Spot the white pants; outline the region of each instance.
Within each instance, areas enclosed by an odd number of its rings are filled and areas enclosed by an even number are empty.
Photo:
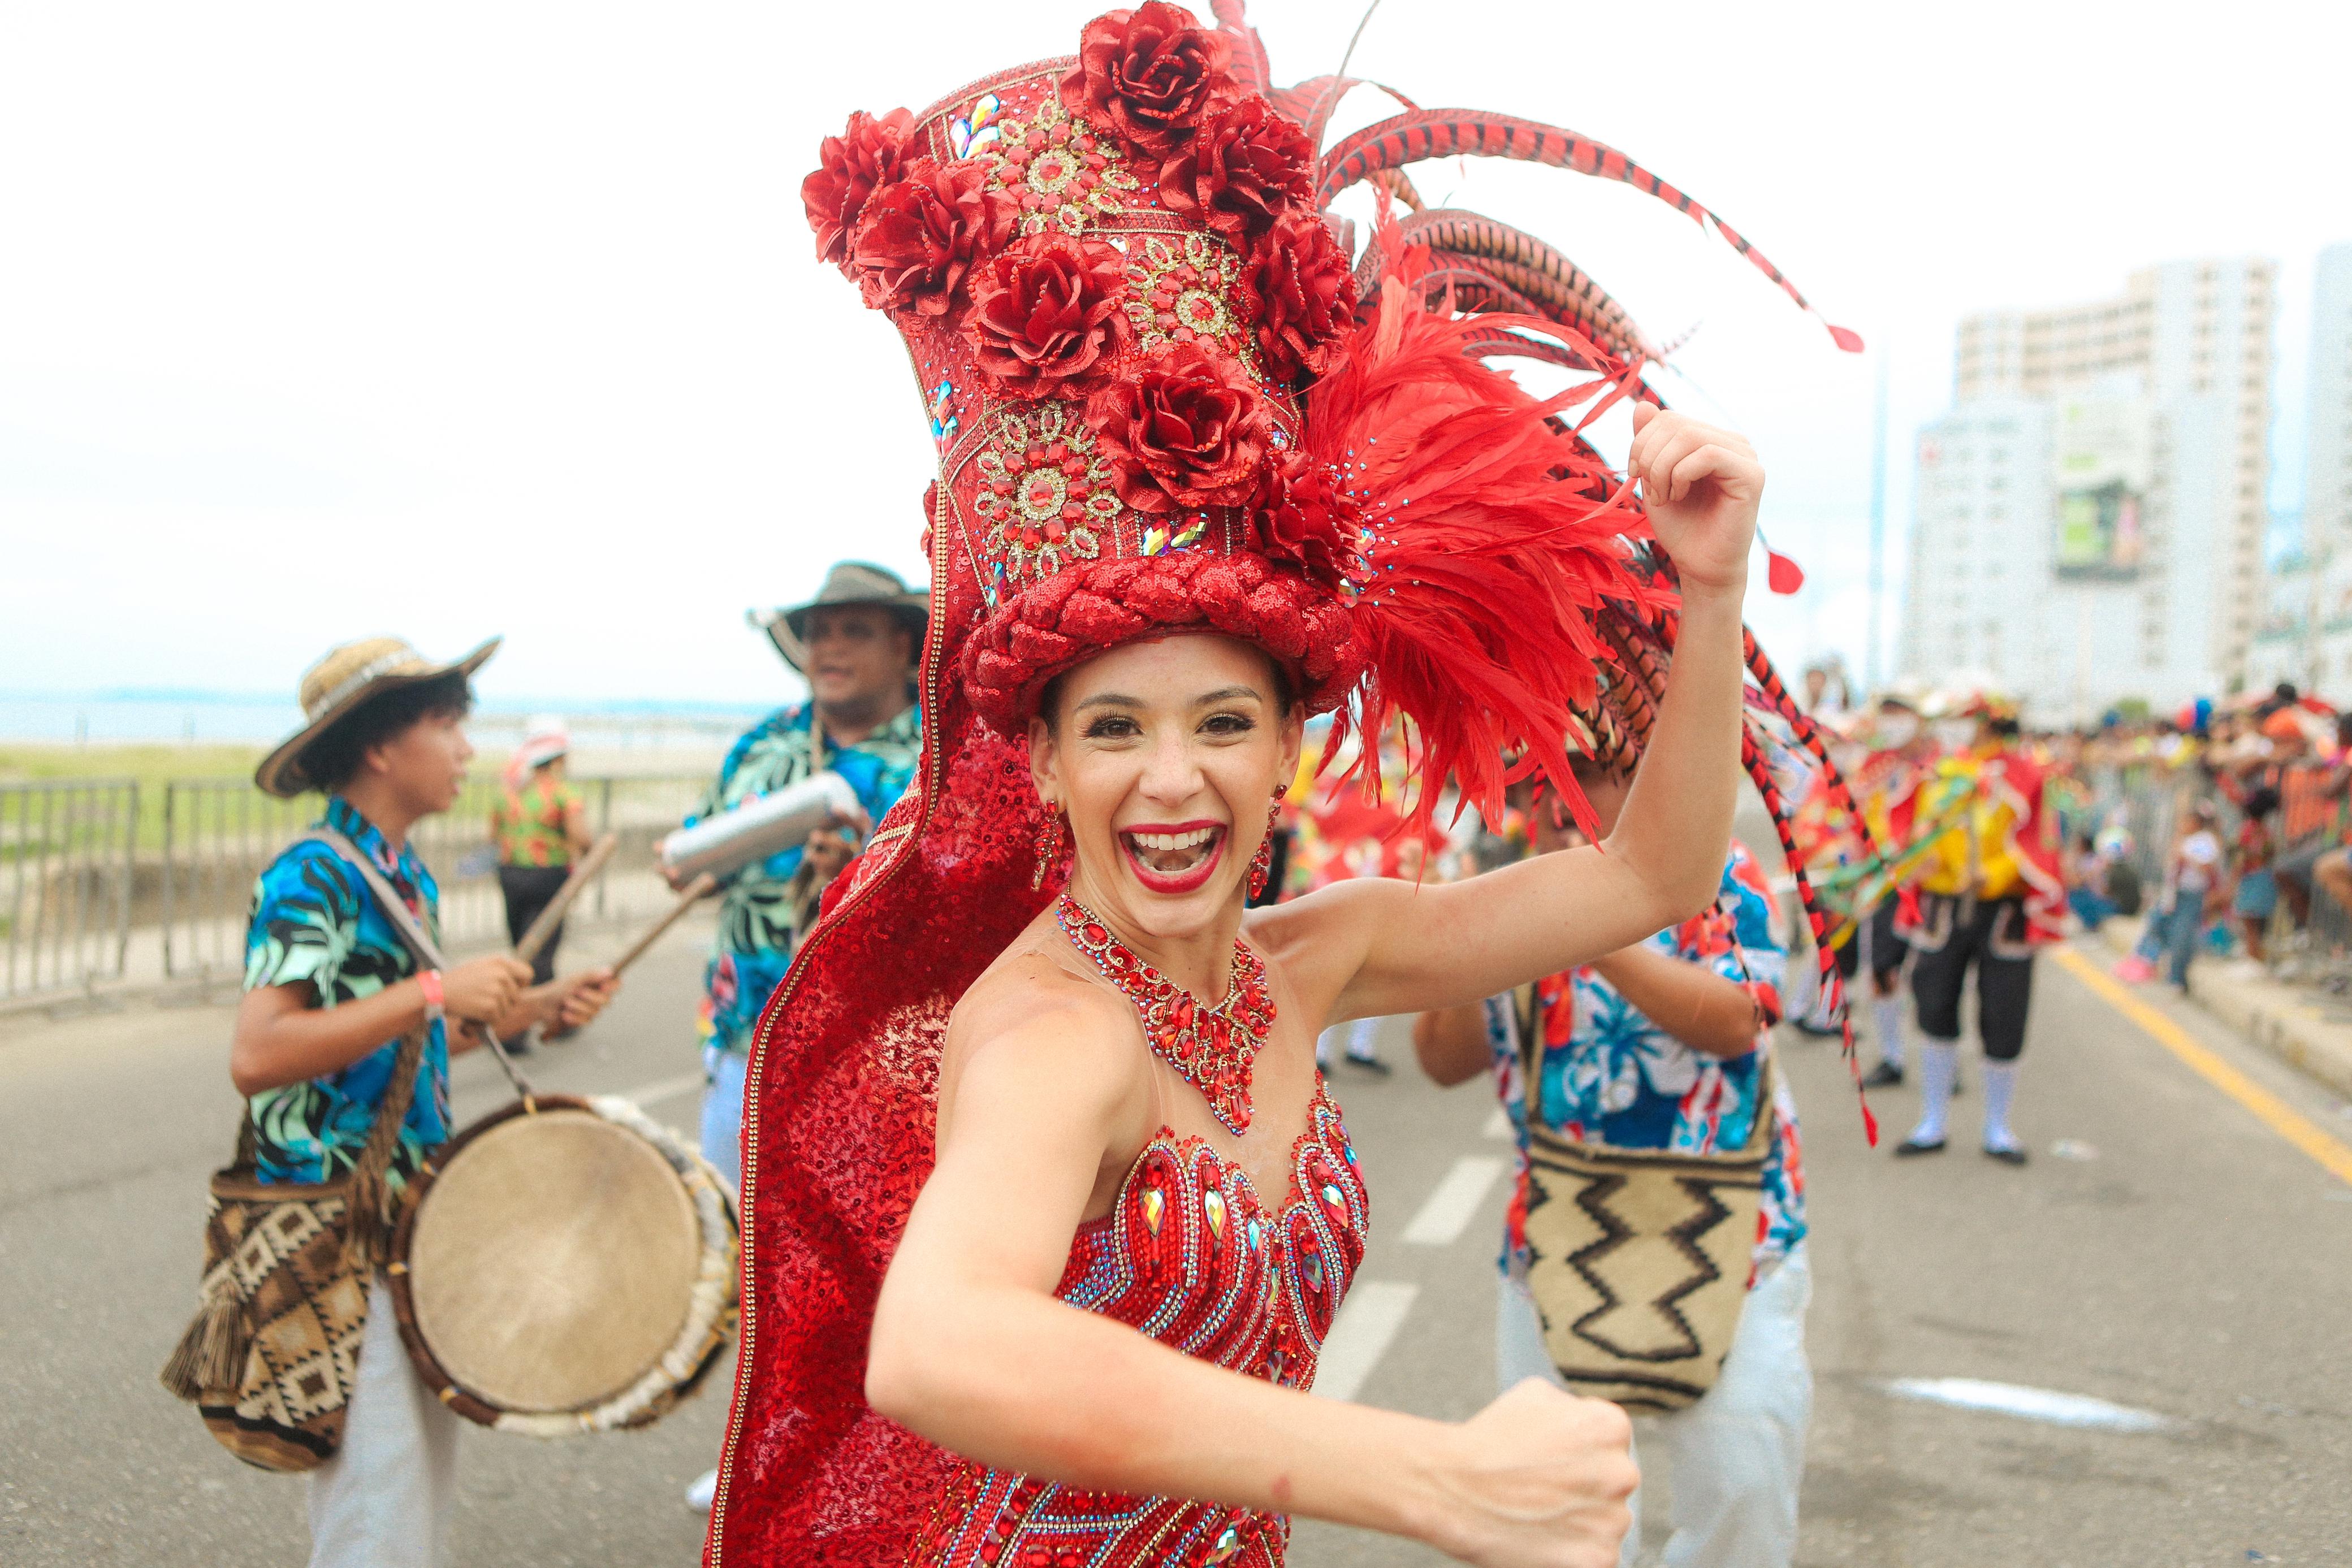
[[[736,1192],[741,1191],[740,1141],[749,1054],[705,1047],[704,1056],[709,1080],[703,1102],[700,1128],[701,1152]]]
[[[1672,1534],[1663,1554],[1667,1568],[1787,1568],[1793,1553],[1813,1382],[1804,1347],[1803,1322],[1810,1297],[1810,1266],[1802,1242],[1776,1265],[1768,1264],[1745,1302],[1729,1352],[1715,1385],[1695,1406],[1654,1419],[1668,1453],[1672,1478]],[[1496,1343],[1497,1385],[1506,1390],[1530,1375],[1561,1382],[1543,1344],[1540,1317],[1523,1282],[1504,1279],[1499,1297]],[[1630,1499],[1635,1519],[1622,1552],[1620,1568],[1632,1568],[1639,1552],[1641,1491]]]
[[[312,1540],[311,1568],[444,1568],[452,1562],[449,1541],[455,1493],[455,1456],[459,1418],[436,1399],[417,1376],[400,1340],[390,1291],[380,1274],[371,1285],[368,1315],[339,1456],[309,1473],[309,1511]]]

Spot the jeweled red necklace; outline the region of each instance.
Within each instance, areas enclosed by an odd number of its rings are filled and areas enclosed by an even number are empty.
[[[1066,936],[1116,985],[1138,1010],[1150,1049],[1204,1096],[1215,1119],[1237,1136],[1246,1132],[1252,1118],[1251,1089],[1255,1058],[1267,1038],[1276,1013],[1261,960],[1236,937],[1228,993],[1213,1008],[1158,972],[1118,940],[1106,924],[1066,894],[1056,902],[1056,921]]]

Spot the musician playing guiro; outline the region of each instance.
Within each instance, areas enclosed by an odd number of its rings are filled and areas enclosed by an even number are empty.
[[[894,805],[912,777],[922,722],[912,683],[928,616],[924,598],[887,570],[858,561],[835,564],[814,600],[755,620],[762,621],[781,655],[809,683],[810,698],[774,712],[734,742],[712,783],[685,824],[691,826],[826,770],[839,773],[856,796],[862,810],[722,877],[719,935],[707,972],[698,1026],[709,1080],[702,1122],[702,1151],[730,1182],[739,1180],[743,1068],[753,1026],[791,960],[795,932],[814,912],[817,898],[855,852],[856,839]]]
[[[746,1065],[754,1025],[792,961],[795,936],[855,851],[859,839],[895,805],[914,773],[922,720],[914,695],[914,671],[923,644],[928,600],[886,569],[858,561],[835,564],[813,601],[752,618],[765,627],[780,655],[809,682],[810,699],[779,709],[738,739],[686,825],[694,825],[827,771],[837,773],[856,796],[859,810],[723,877],[718,933],[697,1020],[707,1080],[700,1129],[702,1153],[731,1185],[740,1182],[739,1144]],[[713,1469],[688,1486],[688,1505],[707,1509],[717,1475]]]

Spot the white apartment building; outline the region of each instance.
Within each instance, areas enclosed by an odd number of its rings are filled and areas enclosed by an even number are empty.
[[[2272,569],[2264,619],[2257,632],[2249,668],[2249,685],[2261,685],[2285,679],[2328,695],[2352,691],[2352,245],[2337,245],[2321,252],[2316,271],[2310,366],[2305,493],[2301,549]]]
[[[2035,723],[2084,722],[2125,696],[2167,707],[2242,683],[2261,603],[2275,268],[2261,257],[2170,263],[2134,274],[2122,298],[2064,309],[1973,315],[1961,324],[1954,412],[1921,433],[1901,670],[1932,683],[1961,671],[1980,672],[2020,697]]]
[[[2332,246],[2319,255],[2315,290],[2304,537],[2309,552],[2341,556],[2352,549],[2352,244]]]

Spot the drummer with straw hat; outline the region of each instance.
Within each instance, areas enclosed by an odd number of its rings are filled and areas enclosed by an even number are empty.
[[[504,954],[424,971],[354,860],[363,857],[427,932],[438,936],[437,885],[409,838],[415,823],[457,803],[473,752],[462,727],[473,700],[468,679],[499,646],[495,637],[454,662],[434,663],[397,638],[373,638],[336,647],[304,674],[298,691],[304,721],[256,770],[257,787],[282,799],[320,790],[325,807],[312,831],[279,854],[257,879],[247,938],[246,984],[231,1044],[230,1076],[248,1104],[255,1176],[264,1183],[321,1183],[345,1179],[360,1164],[378,1106],[388,1094],[402,1036],[424,1028],[427,1037],[384,1179],[397,1186],[450,1136],[448,1055],[478,1040],[478,1030],[450,1038],[447,1019],[515,1034],[536,1023],[584,1024],[606,1005],[619,982],[604,968],[533,987],[528,967]],[[340,1451],[310,1473],[313,1565],[446,1561],[457,1419],[425,1391],[404,1353],[388,1290],[380,1275],[372,1281]]]

